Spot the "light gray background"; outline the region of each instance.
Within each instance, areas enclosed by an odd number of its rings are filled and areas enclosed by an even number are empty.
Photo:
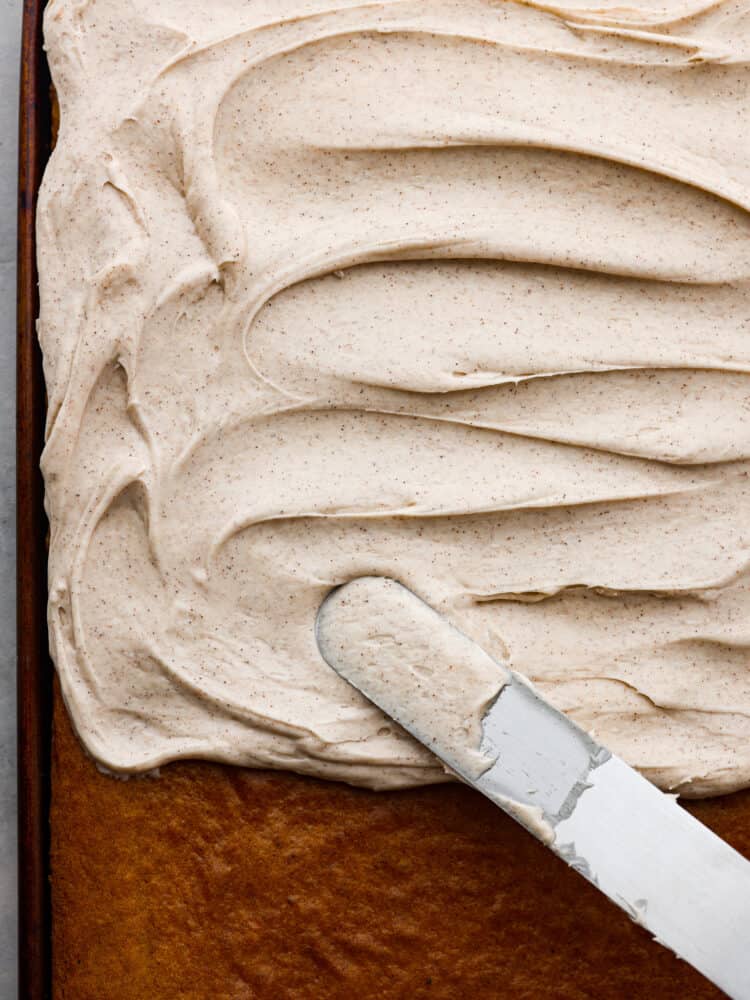
[[[11,1000],[17,995],[16,960],[16,802],[15,779],[15,282],[17,151],[17,118],[21,0],[0,0],[0,999]]]

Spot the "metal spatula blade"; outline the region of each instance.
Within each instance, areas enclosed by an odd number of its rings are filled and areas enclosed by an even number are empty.
[[[451,663],[446,662],[446,635],[455,653],[456,642],[465,643],[467,654],[474,655],[480,648],[411,592],[389,579],[363,577],[332,592],[322,604],[317,621],[318,646],[332,668],[426,746],[461,778],[495,802],[668,947],[736,1000],[750,1000],[750,863],[677,804],[541,698],[519,675],[507,671],[509,679],[483,717],[480,751],[495,763],[480,775],[467,773],[451,740],[441,731],[424,732],[417,719],[425,687],[407,678],[429,676],[436,692],[451,679]],[[397,651],[405,670],[397,686],[389,687],[378,662],[386,641],[392,645],[395,629],[401,633]],[[388,621],[394,587],[398,587],[401,607],[424,623],[426,608],[435,621],[417,643],[402,614],[397,621]],[[378,627],[366,633],[357,625],[364,621],[375,621]]]

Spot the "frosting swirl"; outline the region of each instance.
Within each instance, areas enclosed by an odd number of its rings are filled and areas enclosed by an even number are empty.
[[[381,789],[446,780],[438,763],[327,668],[316,647],[313,621],[326,592],[354,577],[380,574],[400,580],[651,779],[686,794],[709,794],[750,784],[750,158],[747,154],[750,2],[553,3],[476,0],[52,0],[46,12],[46,42],[61,104],[61,132],[39,199],[41,335],[49,397],[48,437],[43,463],[51,522],[49,619],[53,652],[68,707],[87,749],[109,769],[138,772],[184,756],[295,770]]]

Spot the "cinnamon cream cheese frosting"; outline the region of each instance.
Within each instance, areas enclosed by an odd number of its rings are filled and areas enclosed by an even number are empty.
[[[276,0],[51,0],[46,9],[46,45],[61,106],[61,130],[39,199],[40,324],[49,406],[43,467],[51,525],[49,627],[65,701],[86,748],[108,769],[135,773],[186,756],[298,771],[380,789],[446,780],[440,764],[326,666],[315,643],[315,614],[330,589],[362,575],[399,580],[650,779],[680,793],[706,796],[750,783],[750,0]]]

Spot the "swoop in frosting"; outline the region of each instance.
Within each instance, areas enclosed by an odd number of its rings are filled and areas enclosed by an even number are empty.
[[[52,649],[66,702],[85,747],[106,767],[132,773],[187,756],[291,770],[381,789],[446,780],[437,761],[326,666],[314,640],[315,613],[329,590],[358,576],[397,578],[627,761],[663,787],[699,796],[750,785],[750,102],[750,0],[533,1],[529,0],[51,0],[46,9],[46,44],[62,110],[59,141],[46,173],[38,209],[42,344],[50,405],[43,465],[51,523],[49,620]]]

